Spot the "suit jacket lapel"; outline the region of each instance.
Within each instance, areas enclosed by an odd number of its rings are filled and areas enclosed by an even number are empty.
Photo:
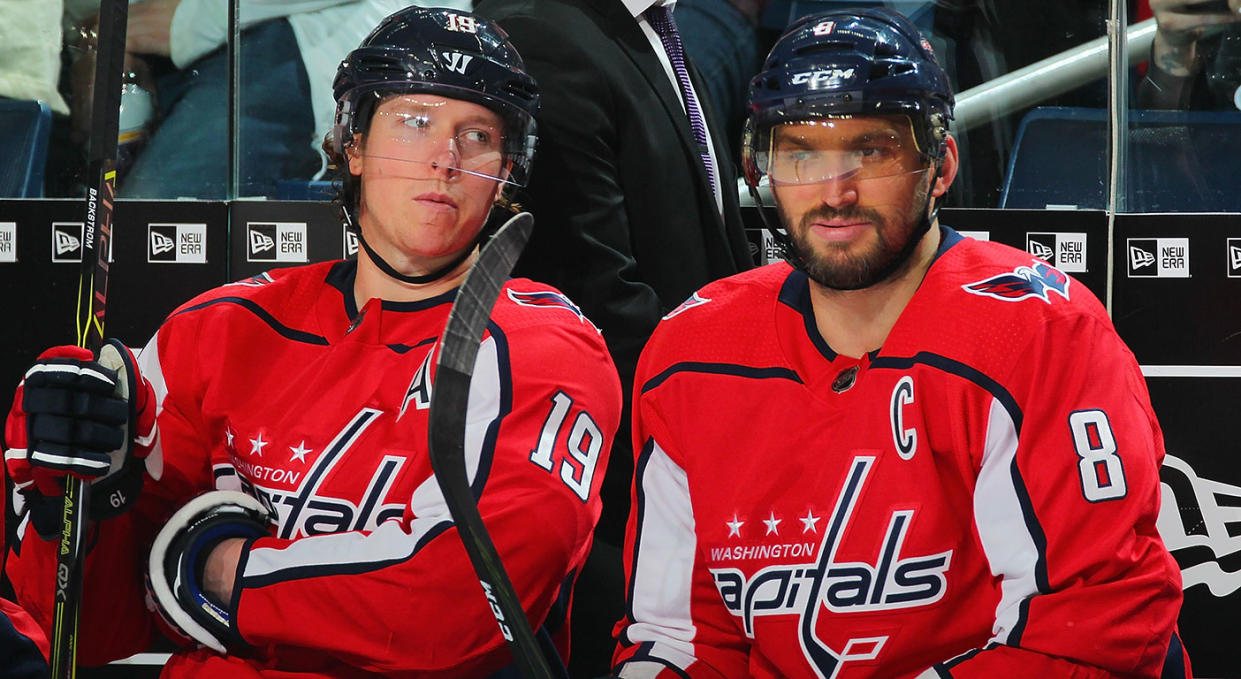
[[[658,57],[652,50],[647,38],[634,18],[619,0],[593,0],[594,7],[603,15],[612,35],[657,94],[668,114],[678,122],[675,126],[678,137],[686,153],[694,157],[699,156],[699,150],[677,91]],[[705,169],[698,172],[700,186],[709,190]]]

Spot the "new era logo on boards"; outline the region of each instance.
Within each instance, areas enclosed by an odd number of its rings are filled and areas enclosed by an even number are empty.
[[[291,262],[304,263],[308,261],[307,240],[307,224],[303,222],[248,222],[246,226],[247,232],[247,262]]]
[[[175,239],[155,231],[151,231],[150,236],[150,257],[154,258],[160,255],[175,251]]]
[[[249,235],[250,239],[250,253],[256,255],[275,248],[275,243],[273,238],[256,230],[252,230]]]
[[[83,222],[51,222],[51,229],[52,242],[51,259],[52,263],[81,263],[82,257],[82,240]],[[108,257],[108,262],[114,262],[115,251],[112,246],[116,239],[108,239],[109,252]]]
[[[1027,237],[1027,251],[1062,271],[1072,273],[1083,273],[1088,271],[1087,260],[1087,235],[1083,232],[1028,232]]]
[[[357,233],[346,226],[342,226],[343,234],[343,258],[349,258],[357,255],[359,248]]]
[[[1241,278],[1241,238],[1227,238],[1227,277],[1232,278]]]
[[[51,223],[52,251],[51,261],[62,263],[80,263],[82,258],[81,246],[82,230],[83,226],[82,222],[55,222]]]
[[[62,257],[71,252],[80,248],[81,244],[79,238],[62,231],[56,231],[54,234],[54,240],[56,255]],[[80,259],[80,253],[78,258]]]
[[[1130,268],[1135,270],[1148,267],[1154,264],[1156,259],[1154,254],[1137,246],[1129,246]]]
[[[1053,248],[1041,242],[1032,239],[1028,241],[1027,250],[1035,256],[1049,262],[1053,262],[1055,253]]]
[[[1126,241],[1126,249],[1128,264],[1128,277],[1133,278],[1190,278],[1189,259],[1189,238],[1131,238]]]
[[[194,263],[201,264],[206,263],[206,223],[149,223],[148,228],[148,245],[147,262],[152,263]]]
[[[16,242],[17,239],[16,222],[0,222],[0,263],[12,263],[17,261]]]

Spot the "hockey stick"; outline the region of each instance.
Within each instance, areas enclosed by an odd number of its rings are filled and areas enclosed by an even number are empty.
[[[75,320],[78,346],[95,350],[102,343],[112,239],[112,218],[115,190],[115,170],[128,6],[127,0],[101,0],[91,114],[86,201],[82,240],[82,255]],[[53,629],[50,658],[53,679],[66,679],[76,676],[76,658],[84,556],[83,539],[88,520],[89,484],[70,476],[66,483],[62,516],[63,526],[57,557]]]
[[[508,220],[483,249],[458,291],[442,336],[432,392],[428,434],[430,463],[450,513],[504,637],[508,642],[521,672],[528,679],[550,679],[554,677],[534,635],[495,546],[485,528],[467,474],[464,451],[466,417],[471,378],[482,335],[502,286],[521,252],[531,232],[533,217],[528,213],[521,213]]]

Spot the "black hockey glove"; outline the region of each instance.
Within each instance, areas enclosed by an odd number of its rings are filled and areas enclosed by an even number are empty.
[[[154,392],[151,384],[139,375],[132,353],[120,341],[107,340],[95,358],[88,350],[70,346],[55,347],[43,353],[28,371],[16,394],[5,428],[5,465],[15,485],[14,509],[20,516],[30,510],[32,522],[40,535],[49,539],[61,530],[61,499],[66,475],[92,481],[91,518],[109,519],[127,510],[137,498],[143,482],[144,461],[157,439]]]

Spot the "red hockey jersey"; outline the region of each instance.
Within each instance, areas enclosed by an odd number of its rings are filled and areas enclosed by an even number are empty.
[[[142,567],[150,539],[167,516],[195,493],[211,489],[242,489],[257,496],[280,518],[270,538],[259,539],[241,559],[234,621],[238,633],[257,649],[252,659],[223,658],[205,650],[174,656],[163,676],[226,677],[487,676],[512,662],[447,510],[425,453],[436,348],[456,291],[420,302],[396,303],[373,300],[358,312],[352,300],[353,261],[279,270],[208,292],[174,311],[140,355],[141,368],[159,396],[160,441],[146,486],[136,509],[103,524],[87,563],[80,656],[89,664],[121,657],[145,647],[152,622],[143,602]],[[500,295],[476,362],[467,415],[466,459],[482,516],[533,625],[551,631],[565,654],[569,589],[586,556],[600,509],[598,489],[620,413],[619,382],[600,333],[568,299],[549,287],[520,279],[507,282]],[[48,622],[52,547],[30,532],[12,572],[22,601]]]
[[[618,626],[620,677],[967,678],[1158,677],[1181,602],[1180,572],[1156,532],[1162,439],[1139,368],[1092,294],[1062,273],[1018,250],[962,237],[945,228],[944,246],[881,349],[859,359],[834,354],[816,329],[807,278],[782,262],[709,285],[664,319],[642,356],[635,385],[636,480],[628,554],[629,616]]]

